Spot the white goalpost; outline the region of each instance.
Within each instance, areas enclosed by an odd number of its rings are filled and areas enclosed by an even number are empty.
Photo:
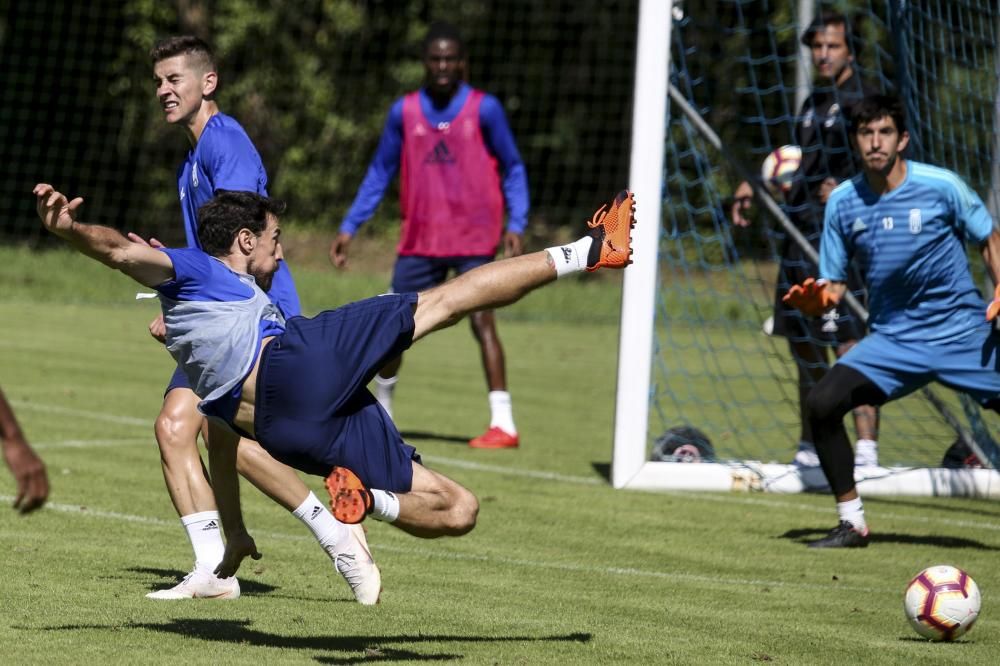
[[[633,233],[634,263],[625,273],[623,284],[611,481],[615,488],[646,490],[756,491],[787,493],[824,490],[827,484],[820,468],[801,469],[788,464],[747,460],[693,463],[649,461],[650,440],[660,433],[650,433],[650,408],[655,346],[657,294],[661,281],[670,277],[658,275],[661,235],[664,222],[665,160],[670,92],[670,63],[673,11],[671,0],[641,0],[639,15],[629,184],[636,197],[637,224]],[[857,489],[864,495],[958,496],[992,498],[1000,497],[1000,472],[986,468],[947,469],[936,467],[889,466],[859,472]],[[677,414],[678,423],[686,420],[682,414]]]

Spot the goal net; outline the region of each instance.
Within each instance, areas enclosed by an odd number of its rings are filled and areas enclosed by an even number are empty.
[[[778,271],[778,252],[787,232],[785,207],[759,194],[752,226],[735,228],[729,220],[733,190],[774,148],[791,143],[800,105],[814,84],[810,54],[798,41],[806,27],[822,10],[847,13],[856,69],[872,88],[899,93],[907,106],[911,146],[906,156],[956,170],[987,202],[996,219],[1000,200],[1000,135],[997,130],[1000,12],[994,0],[860,0],[832,3],[797,0],[718,0],[711,2],[642,3],[639,27],[631,184],[637,195],[636,264],[626,274],[612,481],[617,488],[752,489],[785,492],[823,489],[826,481],[819,469],[790,466],[799,439],[798,368],[817,361],[793,356],[786,338],[768,335]],[[999,452],[991,436],[1000,420],[948,389],[934,385],[881,409],[878,466],[858,471],[861,493],[1000,496]],[[714,462],[692,463],[651,460],[655,440],[681,426],[692,426],[706,435],[714,450]],[[942,468],[945,453],[958,440],[978,453],[984,468]],[[974,270],[989,290],[977,254],[970,254]]]

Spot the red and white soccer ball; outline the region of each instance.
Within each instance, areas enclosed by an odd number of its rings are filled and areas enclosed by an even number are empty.
[[[771,152],[763,161],[761,169],[761,177],[768,188],[775,192],[787,192],[791,189],[794,178],[801,164],[802,156],[802,149],[796,145],[784,145]]]
[[[978,617],[981,604],[980,592],[977,585],[967,573],[953,566],[937,565],[924,570],[911,580],[906,589],[904,609],[911,626],[917,633],[933,641],[952,641],[966,633],[973,625]]]

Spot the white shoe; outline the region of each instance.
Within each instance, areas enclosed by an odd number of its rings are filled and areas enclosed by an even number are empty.
[[[820,462],[815,447],[812,443],[806,442],[800,442],[799,447],[791,463],[797,467],[820,467]]]
[[[336,568],[350,586],[357,601],[363,605],[373,605],[378,603],[382,587],[380,571],[375,563],[368,547],[364,530],[361,524],[345,525],[348,529],[348,536],[340,542],[325,548]]]
[[[855,467],[878,467],[878,450],[877,443],[869,440],[860,440],[856,443],[855,458]]]
[[[238,580],[235,576],[223,579],[210,572],[195,568],[196,569],[185,576],[183,580],[172,588],[151,592],[145,596],[150,599],[161,600],[176,600],[197,598],[210,599],[237,599],[240,595],[240,588]]]

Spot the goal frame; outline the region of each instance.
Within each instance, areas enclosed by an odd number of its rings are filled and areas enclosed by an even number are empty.
[[[662,200],[673,5],[672,0],[641,0],[639,10],[629,180],[629,187],[635,194],[637,224],[633,234],[634,264],[624,272],[621,311],[612,459],[610,475],[613,488],[655,491],[684,490],[719,491],[759,491],[789,493],[826,490],[826,481],[820,469],[802,469],[789,465],[746,461],[727,463],[675,463],[648,460],[649,411],[659,244],[662,215]],[[870,495],[950,496],[1000,498],[1000,473],[990,469],[888,468],[868,476],[857,476],[859,493]]]

